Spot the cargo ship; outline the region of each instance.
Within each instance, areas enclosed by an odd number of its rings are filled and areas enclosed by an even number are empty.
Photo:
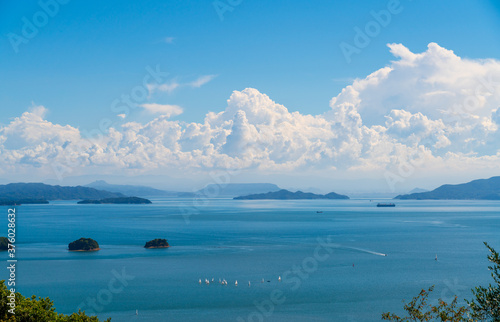
[[[397,206],[393,203],[379,203],[378,202],[377,207],[394,207]]]

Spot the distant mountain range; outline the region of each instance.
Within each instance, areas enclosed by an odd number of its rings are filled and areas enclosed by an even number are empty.
[[[0,204],[10,205],[24,203],[46,203],[47,200],[96,200],[113,198],[132,197],[184,197],[191,198],[205,196],[210,198],[215,197],[231,197],[281,190],[277,185],[266,183],[257,183],[241,184],[237,183],[229,184],[211,184],[202,189],[195,192],[184,192],[166,191],[145,186],[133,185],[120,185],[110,184],[100,179],[85,186],[68,187],[70,186],[49,185],[41,183],[12,183],[5,185],[0,185]]]
[[[227,184],[209,184],[204,188],[196,192],[196,194],[211,197],[234,197],[253,194],[257,194],[277,191],[281,190],[277,185],[268,183],[229,183]]]
[[[233,199],[240,200],[263,200],[267,199],[274,200],[284,200],[313,199],[349,199],[349,197],[344,195],[337,194],[333,192],[329,193],[325,195],[310,193],[306,193],[301,191],[293,192],[283,189],[278,191],[258,194],[254,194],[243,196],[236,197]]]
[[[433,191],[400,195],[394,198],[405,200],[411,199],[416,200],[438,200],[442,199],[457,200],[500,200],[500,177],[496,176],[489,179],[485,179],[475,180],[468,183],[453,185],[447,184],[441,186]]]
[[[217,184],[209,184],[204,188],[194,192],[189,192],[167,191],[139,185],[122,185],[110,184],[103,180],[98,180],[84,186],[102,190],[124,194],[127,196],[152,197],[194,197],[199,196],[216,197],[233,197],[243,195],[276,191],[281,190],[276,184],[263,183],[239,183]]]
[[[123,194],[100,190],[88,187],[76,186],[77,187],[54,186],[41,183],[11,183],[6,185],[0,185],[0,200],[24,200],[28,199],[45,200],[70,200],[93,199],[99,199],[125,197]]]
[[[293,192],[284,189],[280,189],[277,185],[268,183],[245,183],[211,184],[202,189],[195,192],[182,192],[166,191],[144,186],[124,185],[113,185],[101,180],[92,183],[86,186],[69,186],[49,185],[41,183],[12,183],[0,186],[0,205],[7,205],[25,203],[44,203],[48,200],[97,200],[113,198],[134,197],[196,197],[205,196],[209,198],[228,197],[241,200],[273,199],[277,200],[298,199],[350,199],[346,196],[334,193],[324,194],[306,193],[301,191]],[[481,200],[500,200],[500,176],[487,179],[474,180],[468,183],[453,185],[444,185],[432,191],[420,192],[422,189],[414,189],[411,194],[401,195],[394,198],[404,200],[408,199],[419,200],[432,199],[437,200],[441,199],[460,200],[472,199]]]
[[[415,188],[409,192],[409,194],[418,193],[428,192],[429,190],[419,188]]]
[[[161,190],[145,186],[135,185],[124,185],[110,184],[103,180],[98,180],[84,186],[89,187],[100,190],[104,190],[117,193],[120,193],[127,196],[150,197],[159,197],[178,196],[179,192],[174,192]]]

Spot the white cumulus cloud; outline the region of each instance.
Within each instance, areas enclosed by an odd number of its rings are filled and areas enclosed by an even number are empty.
[[[134,173],[159,169],[174,169],[178,172],[209,171],[216,169],[245,169],[259,173],[279,172],[292,173],[319,171],[328,174],[341,172],[356,174],[398,172],[409,162],[422,171],[440,173],[467,168],[471,171],[484,169],[500,170],[499,128],[500,116],[500,62],[492,59],[473,60],[459,57],[451,51],[431,42],[424,53],[413,53],[401,44],[390,44],[389,49],[396,58],[389,65],[353,82],[333,98],[323,114],[315,115],[293,112],[256,89],[250,88],[233,92],[224,108],[215,112],[208,112],[201,123],[176,121],[169,118],[182,113],[182,107],[150,103],[141,105],[148,113],[161,114],[146,124],[131,122],[112,129],[97,142],[82,138],[78,129],[69,125],[58,125],[45,120],[45,107],[35,107],[0,129],[0,170],[5,171],[22,171],[35,166],[41,173],[52,173],[54,164],[63,165],[66,172],[130,171]],[[189,85],[198,87],[213,79],[213,75],[198,78]],[[175,87],[172,83],[165,86],[165,92]],[[149,90],[162,90],[156,87]]]

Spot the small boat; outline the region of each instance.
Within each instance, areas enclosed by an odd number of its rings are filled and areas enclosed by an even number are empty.
[[[438,259],[438,258],[436,253],[435,260],[436,262]]]
[[[316,211],[316,213],[323,213],[323,211]]]
[[[261,282],[262,283],[264,283],[264,277]]]
[[[199,280],[199,284],[203,283],[202,282],[200,278]]]
[[[248,284],[249,288],[251,286],[251,282],[249,280]]]
[[[279,276],[278,279],[279,282],[281,282],[281,276]]]
[[[393,203],[379,203],[378,202],[377,207],[394,207],[397,206]]]
[[[138,315],[138,310],[136,308],[136,315]]]
[[[238,286],[238,283],[236,279],[235,284],[235,286]]]

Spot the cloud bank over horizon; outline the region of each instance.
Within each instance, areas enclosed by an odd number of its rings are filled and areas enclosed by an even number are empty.
[[[319,116],[290,111],[253,87],[233,92],[224,111],[207,113],[203,123],[187,123],[171,119],[182,112],[181,107],[150,102],[142,105],[146,110],[159,115],[147,123],[129,122],[112,128],[99,139],[87,140],[80,130],[70,125],[53,124],[45,119],[47,109],[42,106],[35,106],[0,129],[0,168],[3,174],[18,174],[35,173],[41,177],[55,177],[56,173],[67,175],[95,173],[138,174],[151,171],[184,173],[203,172],[222,169],[240,169],[261,174],[270,173],[291,174],[295,173],[322,172],[332,176],[393,175],[407,178],[409,169],[442,174],[466,169],[469,173],[489,171],[493,175],[500,170],[499,128],[500,122],[500,61],[492,59],[465,59],[431,42],[424,53],[413,53],[401,44],[388,44],[389,49],[396,59],[384,67],[363,78],[356,80],[330,101],[330,108]],[[192,86],[211,80],[206,78]]]

